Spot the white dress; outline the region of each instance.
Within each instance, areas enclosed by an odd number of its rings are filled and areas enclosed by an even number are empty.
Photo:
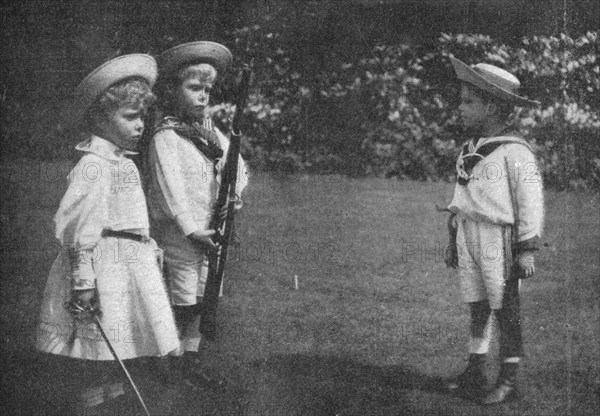
[[[96,360],[113,360],[112,355],[100,333],[95,322],[75,320],[64,304],[71,299],[71,290],[96,289],[102,314],[99,320],[120,359],[128,359],[143,356],[165,355],[179,347],[178,335],[159,264],[160,251],[154,241],[149,238],[147,207],[137,168],[125,155],[133,153],[122,150],[112,143],[97,136],[93,136],[76,147],[85,154],[69,175],[69,186],[55,217],[56,235],[62,248],[51,269],[41,307],[36,346],[40,351],[77,358]],[[101,235],[105,229],[127,232],[143,236],[142,242],[127,238]]]

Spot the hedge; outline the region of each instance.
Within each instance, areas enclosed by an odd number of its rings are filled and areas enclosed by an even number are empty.
[[[303,61],[303,56],[278,34],[253,25],[230,33],[236,66],[252,60],[256,72],[245,112],[249,119],[243,148],[244,154],[255,168],[285,172],[342,173],[355,176],[373,175],[424,180],[453,180],[455,158],[464,139],[457,121],[457,84],[448,56],[454,56],[470,63],[489,62],[509,70],[521,80],[524,94],[541,102],[541,108],[520,111],[515,124],[533,145],[541,164],[546,186],[558,189],[600,188],[600,69],[598,32],[590,32],[574,40],[567,35],[526,37],[508,46],[488,36],[473,34],[443,34],[434,42],[424,45],[379,45],[349,61],[342,62],[334,56],[327,62],[312,67]],[[26,157],[42,159],[59,159],[72,154],[73,140],[60,122],[60,106],[10,101],[2,90],[2,157]],[[214,96],[223,100],[212,108],[215,118],[225,128],[234,109],[230,105],[235,79],[231,76]]]
[[[249,155],[255,164],[267,169],[300,170],[319,172],[342,172],[352,175],[380,175],[423,180],[453,180],[454,164],[460,144],[465,140],[457,121],[458,84],[447,57],[454,56],[469,63],[488,62],[509,70],[522,81],[522,93],[543,103],[538,109],[521,109],[516,118],[516,126],[533,144],[540,162],[547,186],[559,189],[600,188],[600,70],[598,33],[590,32],[576,39],[568,37],[536,36],[524,38],[514,46],[507,46],[485,35],[442,34],[435,44],[418,46],[396,45],[376,46],[367,56],[357,56],[354,61],[341,63],[336,69],[310,77],[296,71],[290,63],[295,59],[277,45],[277,34],[260,34],[260,26],[237,31],[236,37],[239,48],[238,59],[258,61],[259,73],[247,111],[252,121]]]

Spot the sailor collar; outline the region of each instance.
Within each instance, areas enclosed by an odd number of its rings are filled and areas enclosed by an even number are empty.
[[[520,137],[512,136],[496,136],[498,137],[480,138],[477,142],[470,140],[464,145],[456,165],[458,183],[465,186],[473,177],[473,169],[478,162],[486,157],[503,144],[516,143],[526,146],[531,151],[533,151],[529,143]]]
[[[109,160],[120,160],[127,156],[136,155],[139,153],[123,149],[111,142],[93,134],[91,137],[80,143],[74,148],[79,151],[95,154],[96,155]]]

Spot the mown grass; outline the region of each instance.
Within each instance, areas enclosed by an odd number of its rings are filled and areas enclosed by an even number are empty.
[[[599,409],[599,267],[600,227],[598,195],[547,192],[545,248],[537,257],[538,275],[524,283],[522,293],[527,358],[521,373],[521,400],[488,409],[444,393],[441,380],[463,369],[467,338],[467,308],[462,304],[456,277],[443,266],[442,251],[446,241],[444,216],[435,212],[434,205],[449,201],[453,185],[442,183],[422,183],[377,179],[351,179],[335,176],[278,176],[262,174],[254,176],[237,222],[241,245],[232,248],[220,309],[219,339],[203,348],[206,372],[229,380],[223,389],[195,388],[180,382],[166,387],[152,380],[146,368],[132,363],[133,370],[153,414],[342,415],[505,415],[531,415],[596,414]],[[2,215],[2,294],[3,402],[15,414],[59,414],[69,391],[61,386],[74,377],[32,350],[35,322],[47,275],[57,247],[53,241],[52,217],[66,185],[51,172],[65,172],[65,165],[24,162],[3,166],[4,193]],[[134,401],[115,413],[139,414]],[[489,373],[492,380],[498,365],[491,359]],[[298,281],[298,290],[294,290],[294,275]]]

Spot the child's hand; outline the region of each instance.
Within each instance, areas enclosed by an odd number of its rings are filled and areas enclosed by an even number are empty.
[[[84,290],[72,290],[70,302],[65,303],[65,306],[74,317],[76,319],[86,321],[93,320],[93,316],[101,314],[99,302],[96,289],[86,289]]]
[[[226,220],[229,203],[231,200],[228,199],[228,201],[222,208],[219,214],[219,218],[223,221]],[[243,204],[242,201],[239,197],[236,197],[234,201],[234,208],[233,210],[234,214],[238,212],[241,208]]]
[[[236,213],[240,211],[243,205],[243,203],[242,199],[238,196],[236,195],[234,202],[234,213]]]
[[[534,254],[532,251],[525,251],[518,255],[517,263],[519,270],[519,278],[529,278],[535,273]]]
[[[95,289],[88,289],[84,290],[72,290],[73,300],[75,301],[82,307],[87,309],[92,305],[92,301],[95,296]]]
[[[225,221],[227,217],[228,208],[228,204],[225,204],[221,209],[219,215],[219,217],[221,221]]]
[[[202,246],[204,248],[211,250],[215,250],[216,246],[211,237],[215,234],[215,230],[197,230],[187,236],[191,241]]]

